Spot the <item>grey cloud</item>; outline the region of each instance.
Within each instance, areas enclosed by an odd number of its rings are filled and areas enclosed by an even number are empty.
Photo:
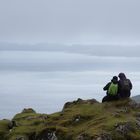
[[[53,42],[93,42],[91,43],[98,42],[135,42],[135,41],[139,42],[140,32],[139,23],[140,25],[139,15],[140,9],[139,11],[140,1],[138,0],[105,0],[107,1],[101,0],[86,0],[88,1],[80,0],[67,0],[69,1],[62,0],[56,1],[58,0],[32,0],[28,1],[26,0],[22,1],[16,0],[10,1],[0,1],[0,15],[1,19],[0,28],[0,39],[7,41],[30,42],[44,42],[48,41]]]
[[[140,55],[139,56],[140,45],[130,44],[123,45],[115,44],[96,44],[92,45],[76,44],[71,45],[57,44],[51,44],[47,43],[41,44],[32,44],[34,45],[25,44],[7,43],[1,42],[0,45],[0,51],[23,51],[23,53],[29,51],[39,51],[43,53],[46,51],[46,53],[49,52],[57,52],[74,53],[87,55],[98,56],[107,56],[124,57],[139,57]],[[18,53],[17,54],[18,56]]]
[[[95,70],[99,70],[101,69],[109,71],[112,70],[116,70],[120,71],[124,70],[131,71],[139,71],[140,69],[139,65],[140,61],[140,57],[112,57],[106,56],[108,57],[102,56],[92,56],[81,54],[76,54],[60,52],[46,52],[48,51],[42,52],[34,52],[28,51],[30,52],[24,51],[13,51],[8,52],[2,51],[0,56],[0,70],[4,70],[8,71],[12,70],[13,71],[59,71],[82,71],[91,70],[89,71]]]
[[[140,27],[139,29],[140,21],[139,17],[140,9],[140,0],[66,0],[0,0],[0,78],[0,112],[3,112],[1,116],[2,118],[12,116],[26,107],[32,107],[39,112],[46,113],[43,111],[54,112],[60,110],[65,102],[79,98],[95,98],[100,101],[104,95],[102,88],[112,77],[122,71],[131,79],[134,86],[133,91],[133,95],[138,95],[140,90],[140,57],[139,53],[140,47]]]

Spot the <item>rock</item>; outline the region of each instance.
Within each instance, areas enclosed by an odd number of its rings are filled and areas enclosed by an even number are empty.
[[[76,118],[75,121],[75,122],[79,122],[80,120],[80,118]]]
[[[57,138],[55,132],[50,132],[52,133],[48,133],[48,140],[57,140]]]
[[[97,137],[92,140],[112,140],[112,138],[110,134],[104,133],[98,136],[95,136]]]
[[[134,128],[132,126],[131,122],[126,122],[124,123],[119,123],[115,125],[116,129],[116,131],[122,134],[123,135],[125,135],[129,132],[134,130]]]
[[[68,102],[64,104],[63,110],[69,107],[72,103],[70,102]]]
[[[26,140],[28,139],[23,136],[20,136],[15,139],[17,140]]]
[[[36,111],[35,111],[31,108],[24,108],[22,112],[23,113],[36,113]]]
[[[120,113],[116,112],[111,114],[113,115],[113,116],[117,118],[120,118],[121,117]]]
[[[140,112],[138,112],[134,115],[138,118],[140,118]]]
[[[84,133],[82,134],[80,134],[77,138],[76,140],[91,140],[92,139],[88,134]]]
[[[85,101],[80,98],[78,98],[76,102],[77,103],[83,103],[81,102]]]
[[[75,100],[76,104],[92,104],[99,103],[97,100],[93,99],[83,100],[79,98],[78,98],[76,102]]]
[[[74,116],[72,121],[75,122],[79,122],[81,120],[81,116],[79,115],[75,115],[77,116]]]
[[[39,136],[37,136],[36,140],[58,140],[57,136],[56,135],[56,131],[50,130],[44,130],[44,132],[43,130]]]
[[[136,124],[139,129],[140,129],[140,121],[138,120],[136,120]]]
[[[140,104],[133,100],[132,99],[129,103],[129,106],[132,108],[137,109],[135,108],[140,108]]]
[[[31,120],[35,119],[44,120],[48,119],[48,116],[44,116],[40,115],[41,116],[30,116],[25,119],[27,120]]]
[[[91,104],[100,103],[95,99],[91,99],[87,100],[87,103]]]
[[[84,140],[84,136],[80,135],[77,137],[77,140]]]
[[[17,127],[18,126],[16,121],[14,120],[13,120],[9,122],[8,127],[9,129],[13,129],[13,127]]]
[[[117,110],[117,113],[128,113],[129,111],[128,107],[122,107],[121,109]]]
[[[136,115],[136,124],[139,129],[140,129],[140,115],[139,111]]]
[[[63,106],[63,110],[71,106],[71,105],[80,104],[91,104],[100,103],[96,100],[94,99],[84,100],[83,100],[79,98],[75,101],[71,102],[69,102],[65,103],[64,108]]]
[[[84,134],[79,135],[77,138],[77,140],[112,140],[112,138],[110,134],[104,133],[94,137],[93,139],[93,136],[90,136],[84,133]]]
[[[63,111],[48,115],[46,114],[34,114],[35,112],[33,109],[29,108],[23,110],[22,113],[26,114],[17,114],[12,121],[0,121],[0,140],[4,140],[6,138],[17,140],[75,140],[101,140],[124,139],[131,140],[135,139],[140,140],[140,108],[137,108],[138,104],[129,100],[122,100],[106,103],[105,104],[99,103],[94,99],[88,100],[82,100],[80,98],[72,102],[67,102],[64,107],[64,111]],[[9,131],[8,126],[9,126],[11,132]],[[18,126],[17,124],[18,121]]]

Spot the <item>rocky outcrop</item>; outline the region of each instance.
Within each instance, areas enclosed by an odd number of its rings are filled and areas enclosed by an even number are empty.
[[[94,140],[112,140],[112,138],[110,134],[104,133],[100,135],[93,139]]]
[[[24,108],[22,112],[20,113],[36,113],[36,111],[31,108]]]
[[[16,121],[14,120],[10,120],[12,121],[9,121],[8,127],[10,130],[13,129],[13,128],[18,126]]]
[[[128,134],[130,132],[136,131],[135,130],[135,129],[132,124],[132,122],[122,122],[124,123],[119,123],[115,125],[116,129],[116,131],[120,133],[120,134],[124,136]]]
[[[35,140],[58,140],[57,136],[56,135],[56,131],[55,130],[47,129],[45,130],[44,130],[37,136],[36,136]]]
[[[98,102],[94,99],[87,100],[83,100],[79,98],[75,101],[71,102],[67,102],[64,106],[62,111],[50,115],[44,114],[39,114],[31,108],[24,109],[21,113],[17,114],[11,121],[0,121],[0,139],[5,140],[120,140],[140,140],[140,108],[139,104],[129,99],[116,101],[107,103],[102,103],[104,104]]]
[[[18,138],[17,136],[15,140],[28,140],[28,138],[23,136],[19,136]]]
[[[89,134],[84,133],[82,134],[80,134],[77,138],[76,140],[91,140],[92,139],[91,136],[87,135]]]
[[[71,105],[82,104],[91,104],[100,103],[95,99],[83,100],[79,98],[75,101],[71,102],[69,102],[65,103],[64,108],[63,106],[63,110],[71,106]]]

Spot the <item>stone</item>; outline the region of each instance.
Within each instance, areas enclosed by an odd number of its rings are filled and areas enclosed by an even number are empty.
[[[17,127],[18,126],[16,121],[14,120],[13,120],[9,122],[8,127],[9,129],[13,129],[13,127]]]
[[[138,112],[134,115],[138,118],[140,118],[140,112]]]
[[[84,140],[84,137],[81,135],[80,134],[77,138],[77,140]]]
[[[115,125],[116,129],[116,131],[122,134],[122,135],[126,135],[128,132],[133,131],[133,130],[132,126],[130,122],[126,122],[124,123],[119,123]]]
[[[111,138],[110,134],[104,133],[100,135],[93,139],[94,140],[112,140],[112,136]]]
[[[26,140],[26,138],[22,136],[20,136],[15,139],[17,140]]]
[[[113,116],[117,118],[121,117],[120,113],[116,112],[117,113],[112,113]]]
[[[76,140],[91,140],[91,137],[88,135],[84,133],[82,134],[80,134],[77,138]]]
[[[45,116],[42,115],[38,116],[30,116],[25,119],[27,120],[31,120],[35,119],[46,120],[48,119],[48,116]]]
[[[138,120],[136,120],[136,124],[139,129],[140,129],[140,121]]]
[[[41,132],[42,133],[38,135],[40,136],[37,136],[36,140],[58,140],[58,139],[56,135],[56,131],[50,130],[43,130],[45,131]]]
[[[78,98],[76,101],[70,102],[65,103],[65,104],[62,111],[64,111],[64,109],[65,109],[71,106],[71,105],[80,104],[91,104],[100,103],[96,100],[94,99],[84,100],[80,99],[82,98]]]
[[[79,122],[81,120],[81,116],[80,115],[76,115],[75,117],[74,115],[73,121],[75,122]]]
[[[135,102],[137,101],[132,100],[129,102],[129,106],[132,108],[137,109],[135,108],[140,108],[140,103]]]
[[[31,108],[24,108],[22,112],[20,113],[36,113],[36,111]]]

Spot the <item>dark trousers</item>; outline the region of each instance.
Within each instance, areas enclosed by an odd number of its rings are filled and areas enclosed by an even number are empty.
[[[102,102],[107,102],[117,100],[119,99],[118,96],[116,96],[106,95],[102,100]]]
[[[119,98],[129,98],[131,94],[131,92],[129,91],[120,91],[119,94]]]

